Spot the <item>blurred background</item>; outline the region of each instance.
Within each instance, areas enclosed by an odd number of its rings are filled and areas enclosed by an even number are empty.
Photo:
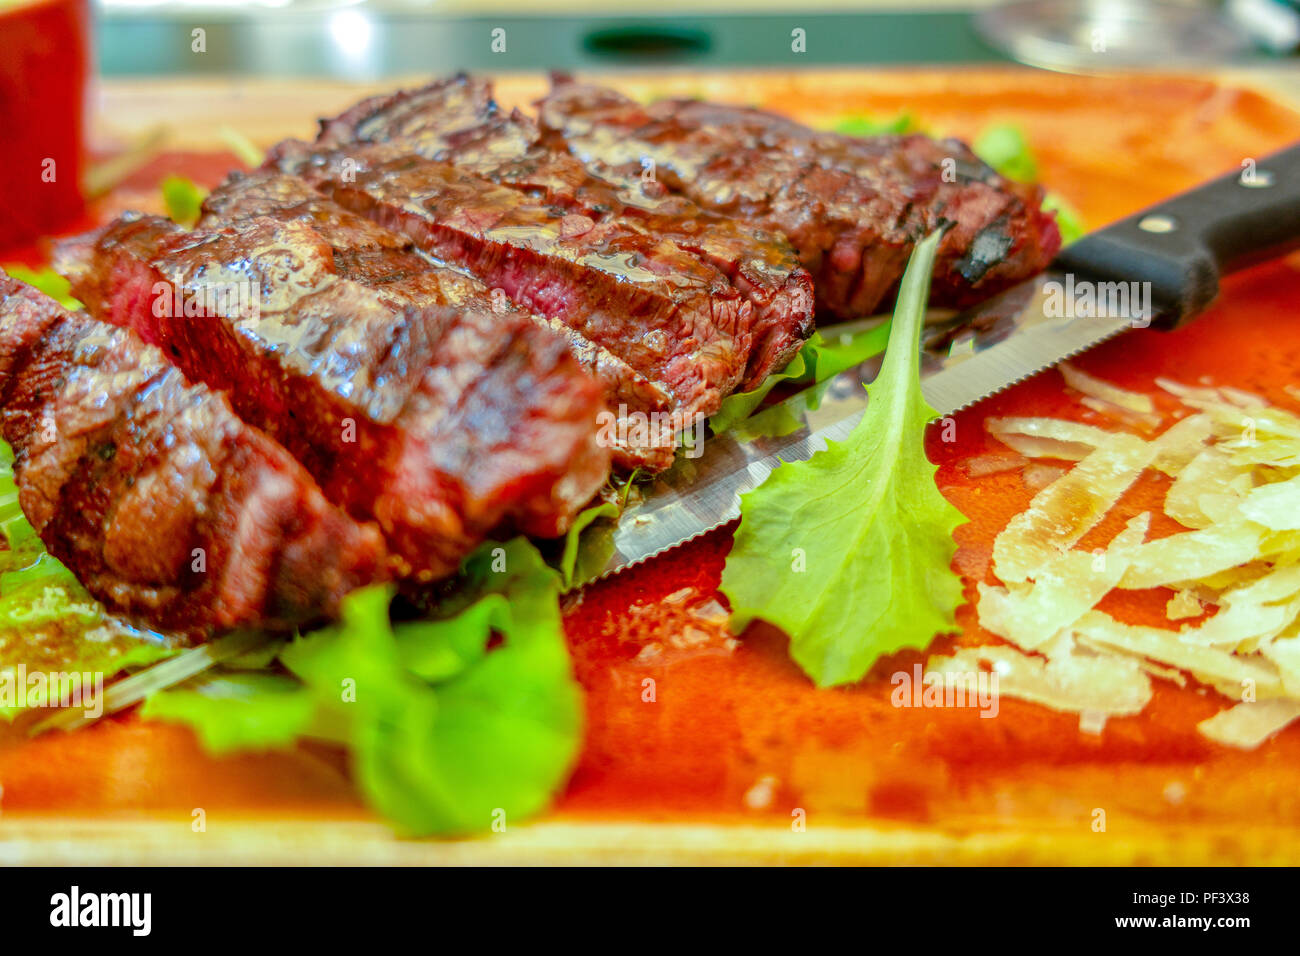
[[[524,70],[563,66],[580,69],[677,64],[707,67],[925,63],[987,63],[1014,59],[1053,69],[1084,71],[1128,66],[1184,66],[1267,61],[1289,65],[1300,44],[1300,0],[945,0],[581,0],[97,0],[95,49],[104,76],[236,73],[249,76],[312,76],[371,79],[454,68]]]

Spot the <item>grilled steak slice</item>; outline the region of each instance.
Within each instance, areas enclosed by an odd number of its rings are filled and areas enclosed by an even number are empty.
[[[558,321],[596,345],[606,349],[672,396],[672,422],[664,422],[669,434],[716,410],[722,398],[743,381],[752,343],[753,307],[717,270],[668,241],[626,228],[617,220],[594,221],[578,214],[566,214],[520,191],[496,185],[446,164],[382,147],[354,147],[345,152],[293,154],[282,148],[278,160],[344,207],[411,238],[422,251],[441,262],[456,264],[530,311]]]
[[[334,267],[340,275],[376,290],[382,297],[398,306],[450,305],[500,313],[518,310],[503,291],[494,296],[480,281],[433,261],[416,250],[410,237],[382,228],[332,202],[301,179],[270,170],[260,170],[249,174],[235,173],[206,198],[199,228],[210,228],[258,217],[308,224],[332,250]],[[647,415],[668,414],[672,396],[606,349],[592,342],[558,320],[527,313],[531,319],[565,338],[578,362],[604,385],[609,406]],[[638,443],[633,428],[613,429],[615,435],[630,439],[611,444],[616,464],[627,470],[638,467],[659,471],[672,463],[676,441],[672,434],[650,436],[650,443]]]
[[[914,243],[940,226],[950,226],[938,252],[931,303],[961,308],[1044,269],[1060,246],[1060,235],[1053,216],[1041,210],[1042,189],[1018,184],[999,176],[960,142],[912,135],[863,138],[816,132],[782,117],[758,110],[689,100],[666,100],[644,107],[614,91],[557,77],[551,93],[539,103],[541,126],[557,137],[593,172],[620,185],[625,193],[639,189],[643,161],[652,159],[661,182],[709,209],[787,235],[816,282],[819,312],[843,319],[872,313],[894,293]]]
[[[189,382],[162,354],[133,334],[69,312],[34,289],[0,275],[0,430],[16,452],[15,469],[22,508],[51,553],[68,565],[96,598],[153,626],[196,634],[245,625],[290,627],[329,617],[347,591],[386,576],[386,552],[377,526],[358,523],[327,501],[314,480],[280,445],[236,417],[225,396]]]
[[[687,199],[657,190],[620,191],[594,175],[559,144],[551,142],[533,120],[520,112],[506,113],[494,103],[490,81],[460,75],[417,89],[366,99],[333,120],[323,121],[317,148],[346,150],[357,144],[383,144],[455,165],[460,170],[543,199],[558,212],[599,222],[617,221],[625,228],[665,240],[720,271],[753,305],[752,346],[742,387],[752,388],[789,360],[812,331],[812,284],[784,237],[706,211]]]
[[[133,328],[147,341],[164,349],[188,376],[228,393],[239,415],[279,439],[319,482],[328,497],[358,516],[377,519],[395,555],[397,573],[426,580],[452,573],[467,553],[496,529],[515,528],[542,536],[560,535],[608,476],[609,454],[596,439],[601,387],[578,367],[563,341],[519,314],[498,315],[470,308],[404,306],[337,272],[332,247],[307,222],[252,218],[219,229],[185,232],[163,218],[121,218],[93,237],[61,248],[60,265],[82,301],[97,317]]]

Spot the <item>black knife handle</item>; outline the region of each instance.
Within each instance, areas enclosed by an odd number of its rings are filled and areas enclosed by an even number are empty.
[[[1220,275],[1300,245],[1300,143],[1256,161],[1243,160],[1242,166],[1230,174],[1172,198],[1090,234],[1063,250],[1055,266],[1080,278],[1151,283],[1150,293],[1157,312],[1156,324],[1171,327],[1180,325],[1205,309],[1217,295]]]

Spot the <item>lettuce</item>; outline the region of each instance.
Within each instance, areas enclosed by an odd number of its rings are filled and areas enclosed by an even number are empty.
[[[359,788],[367,802],[409,835],[478,833],[543,810],[566,779],[581,742],[582,697],[573,676],[558,606],[559,578],[527,540],[517,539],[506,544],[490,542],[465,561],[460,577],[423,619],[392,624],[390,617],[391,589],[377,586],[357,591],[345,599],[339,624],[296,638],[278,657],[291,676],[243,673],[206,675],[186,686],[153,694],[143,709],[145,717],[189,725],[213,752],[284,747],[303,737],[331,740],[347,749]]]
[[[955,550],[953,530],[964,519],[934,486],[935,467],[926,458],[923,433],[934,414],[921,396],[919,370],[920,340],[938,233],[918,244],[903,279],[882,370],[868,390],[870,398],[864,417],[845,441],[831,444],[808,460],[781,464],[760,487],[742,496],[742,518],[723,571],[721,589],[731,601],[733,626],[739,631],[756,619],[766,620],[789,634],[791,656],[819,686],[858,681],[881,655],[907,647],[924,647],[936,633],[952,627],[962,592],[961,579],[949,567]]]
[[[70,283],[50,267],[35,269],[19,264],[7,264],[0,267],[1,269],[12,277],[30,285],[54,299],[66,308],[73,309],[81,309],[81,303],[72,296]]]
[[[173,175],[165,178],[160,186],[167,214],[176,224],[189,228],[194,226],[200,216],[202,203],[207,193],[190,179]]]

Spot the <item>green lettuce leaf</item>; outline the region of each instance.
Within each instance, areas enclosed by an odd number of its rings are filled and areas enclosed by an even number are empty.
[[[254,671],[231,671],[217,670],[196,679],[180,688],[154,693],[146,701],[140,712],[145,718],[189,725],[211,753],[221,755],[239,751],[254,751],[289,748],[310,729],[316,710],[316,703],[311,693],[299,682],[283,675]]]
[[[197,222],[201,212],[201,204],[208,193],[191,180],[185,177],[171,175],[164,179],[161,186],[165,207],[169,217],[180,226],[191,227]]]
[[[249,675],[206,677],[185,688],[157,693],[146,703],[145,716],[190,725],[213,751],[283,747],[302,737],[333,740],[348,749],[357,783],[367,801],[408,835],[482,832],[544,810],[567,777],[581,741],[581,694],[573,676],[558,605],[559,577],[523,538],[506,543],[488,543],[466,561],[460,577],[422,620],[391,623],[391,589],[371,586],[345,599],[339,624],[296,638],[278,657],[292,676]]]
[[[981,159],[1003,176],[1022,182],[1033,182],[1038,176],[1037,163],[1025,134],[1019,126],[1012,124],[997,124],[984,129],[975,141],[972,148]]]
[[[834,124],[833,131],[842,134],[865,137],[889,134],[898,134],[916,131],[920,127],[911,113],[904,113],[892,118],[883,118],[857,114],[844,116]]]
[[[788,416],[781,416],[778,407],[760,408],[771,392],[780,383],[805,386],[822,385],[840,373],[883,352],[888,341],[889,325],[887,321],[857,328],[855,323],[826,330],[829,338],[815,331],[782,371],[768,375],[756,388],[746,392],[734,393],[724,398],[718,411],[708,419],[713,435],[746,426],[737,433],[744,440],[757,435],[778,435],[783,433],[780,429],[788,418],[795,428],[799,423]],[[809,408],[816,408],[821,395],[819,390],[806,399]],[[762,416],[770,421],[755,421]]]
[[[83,305],[71,295],[70,283],[50,267],[35,269],[19,264],[5,264],[0,268],[12,277],[30,285],[54,299],[68,309],[79,309]]]
[[[1058,193],[1049,190],[1045,194],[1042,209],[1049,211],[1055,211],[1057,224],[1061,233],[1063,245],[1069,245],[1087,233],[1087,227],[1082,216],[1074,206]]]
[[[924,647],[936,633],[951,628],[962,591],[960,578],[949,567],[956,547],[951,533],[964,519],[934,486],[935,470],[923,450],[926,424],[935,414],[921,396],[919,372],[920,339],[938,233],[918,244],[903,279],[882,370],[868,390],[870,398],[864,417],[848,438],[804,461],[783,464],[758,488],[742,497],[742,519],[723,572],[721,588],[730,600],[737,630],[756,619],[766,620],[789,634],[791,656],[819,686],[842,684],[860,679],[879,656],[906,647]]]

